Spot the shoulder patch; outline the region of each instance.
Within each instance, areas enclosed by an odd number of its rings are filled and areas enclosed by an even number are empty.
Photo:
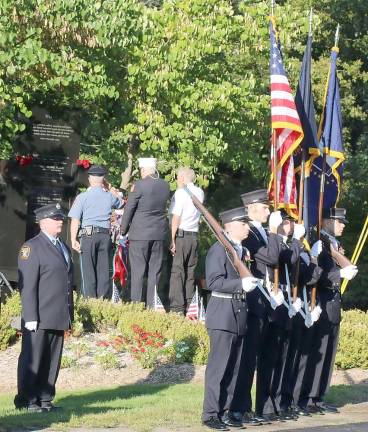
[[[23,245],[20,251],[19,255],[21,260],[27,260],[29,258],[31,251],[31,247],[27,245]]]

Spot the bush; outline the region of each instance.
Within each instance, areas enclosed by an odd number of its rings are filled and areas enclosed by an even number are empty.
[[[343,319],[341,325],[339,347],[336,358],[336,366],[342,369],[359,368],[368,369],[368,312],[363,312],[359,310],[351,310],[349,311],[343,312]]]
[[[8,297],[5,304],[1,306],[0,325],[0,350],[5,350],[9,345],[15,341],[17,331],[11,327],[11,323],[14,318],[20,315],[21,312],[20,297],[18,293],[17,293],[12,296]]]
[[[126,342],[134,339],[135,334],[134,329],[138,326],[148,333],[159,333],[168,344],[166,349],[169,359],[176,362],[191,362],[195,364],[206,364],[209,348],[209,340],[205,326],[201,323],[187,320],[177,314],[167,313],[160,313],[150,310],[145,310],[143,304],[134,304],[130,303],[116,304],[106,301],[91,299],[77,298],[75,306],[76,326],[86,331],[108,331],[112,333],[110,344],[118,353],[127,349]],[[368,369],[368,313],[357,310],[343,311],[343,319],[341,325],[339,347],[336,359],[336,366],[341,369],[358,368]],[[20,314],[20,302],[19,295],[17,294],[7,299],[0,318],[0,349],[4,349],[15,340],[16,332],[10,325],[12,318]]]

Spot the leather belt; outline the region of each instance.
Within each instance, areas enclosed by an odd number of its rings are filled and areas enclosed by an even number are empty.
[[[81,228],[78,233],[79,237],[90,236],[97,233],[101,233],[108,234],[110,233],[110,229],[96,226],[87,226],[82,228]]]
[[[238,293],[230,294],[232,293],[227,293],[212,291],[211,294],[213,297],[230,299],[239,300],[245,300],[246,298],[246,294],[244,293]]]

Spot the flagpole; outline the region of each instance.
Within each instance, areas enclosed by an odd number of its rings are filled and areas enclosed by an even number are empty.
[[[320,235],[322,225],[323,209],[324,195],[325,183],[325,179],[327,160],[327,153],[324,147],[323,150],[323,156],[322,167],[320,187],[319,197],[318,212],[318,216],[317,235],[319,241]],[[338,23],[335,35],[334,45],[333,49],[338,49],[339,33],[339,25]],[[316,301],[316,287],[312,287],[311,299],[312,309],[315,305]],[[327,81],[326,92],[328,87],[328,82],[330,78],[330,74]],[[320,124],[320,132],[322,126]]]
[[[304,194],[304,189],[306,173],[305,174],[306,160],[306,152],[305,147],[306,146],[302,145],[301,152],[301,164],[300,175],[299,190],[298,213],[298,224],[303,224]],[[300,258],[296,264],[296,268],[295,272],[294,283],[292,289],[292,295],[293,301],[296,301],[298,294],[298,286],[300,263]],[[308,34],[310,38],[312,35],[312,28],[313,12],[311,7],[309,18],[309,32]],[[308,92],[308,97],[307,101],[306,106],[309,106],[309,98],[310,94]]]

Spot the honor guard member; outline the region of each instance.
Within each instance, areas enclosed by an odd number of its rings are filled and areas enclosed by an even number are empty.
[[[279,255],[282,248],[282,239],[277,234],[277,230],[282,221],[281,216],[275,211],[270,219],[270,229],[268,233],[263,226],[268,220],[270,215],[268,194],[266,189],[260,189],[240,195],[244,206],[247,209],[250,228],[249,236],[242,243],[249,251],[251,259],[251,271],[254,276],[264,280],[266,277],[266,273],[272,274],[279,261]],[[252,410],[252,405],[251,392],[257,359],[265,325],[267,322],[267,312],[269,308],[269,301],[258,288],[247,295],[248,310],[247,323],[247,329],[245,339],[245,379],[242,391],[243,397],[237,411],[243,414],[243,421],[247,423],[258,424],[262,419],[253,415]]]
[[[227,430],[228,426],[242,427],[242,419],[235,418],[233,414],[234,407],[237,407],[239,403],[238,399],[242,397],[242,387],[238,384],[244,368],[244,335],[246,334],[247,308],[246,296],[257,287],[259,279],[252,277],[240,278],[221,243],[217,242],[209,249],[205,262],[206,280],[207,289],[212,293],[206,311],[206,325],[210,340],[210,347],[205,376],[205,389],[202,420],[203,424],[211,429]],[[240,258],[243,258],[245,250],[240,243],[247,237],[249,232],[248,217],[244,206],[221,213],[220,218],[228,237],[233,244]]]
[[[104,177],[106,173],[104,168],[98,165],[93,165],[88,171],[89,176],[88,179],[90,187],[84,192],[77,196],[70,210],[68,215],[71,219],[71,240],[72,248],[80,254],[82,283],[81,290],[83,296],[88,297],[110,299],[112,292],[112,282],[109,274],[110,258],[112,246],[110,236],[110,221],[112,210],[120,208],[123,204],[117,191],[113,188],[106,190]],[[76,240],[79,234],[80,241]]]
[[[282,219],[282,223],[278,229],[278,233],[282,240],[282,249],[279,256],[279,263],[278,267],[279,275],[279,290],[283,296],[284,303],[274,309],[269,315],[269,324],[262,343],[259,366],[260,376],[257,382],[259,389],[257,400],[257,413],[268,419],[272,419],[276,416],[280,416],[284,420],[290,420],[294,418],[294,414],[283,410],[280,405],[282,380],[289,341],[291,326],[291,321],[289,317],[288,308],[284,305],[289,303],[289,298],[288,291],[291,296],[291,289],[292,273],[303,249],[303,246],[300,240],[305,234],[305,229],[303,225],[295,223],[294,219],[283,209],[280,212]]]
[[[329,388],[337,349],[341,317],[341,279],[345,278],[349,280],[353,279],[359,271],[355,265],[347,265],[342,269],[332,257],[331,252],[331,247],[343,254],[343,250],[337,238],[341,236],[345,227],[348,222],[346,218],[346,210],[342,208],[324,209],[321,234],[322,244],[322,250],[318,256],[318,266],[322,268],[322,273],[317,285],[317,290],[319,302],[322,312],[320,318],[313,326],[315,344],[308,360],[304,382],[299,402],[299,406],[307,410],[325,412],[337,412],[336,408],[324,403],[323,399]]]
[[[18,260],[19,276],[19,285],[22,307],[22,345],[18,363],[18,393],[14,401],[16,408],[25,408],[34,412],[49,411],[57,408],[52,404],[55,394],[55,385],[59,371],[62,353],[64,337],[64,331],[70,329],[73,316],[72,278],[73,266],[69,249],[59,236],[61,232],[65,215],[59,203],[44,206],[35,211],[37,220],[41,230],[38,235],[24,243],[20,251]]]
[[[166,215],[167,202],[169,198],[169,184],[164,180],[159,178],[156,168],[157,158],[139,158],[140,175],[142,179],[135,182],[128,198],[121,224],[121,232],[124,236],[129,230],[129,257],[131,272],[131,300],[135,302],[144,302],[150,307],[154,306],[155,291],[158,286],[162,268],[164,241],[167,237],[168,229],[168,221]],[[144,280],[147,272],[147,287],[144,291]]]
[[[198,259],[198,243],[197,236],[200,217],[200,213],[194,205],[191,198],[183,188],[184,184],[196,196],[199,201],[203,203],[204,193],[202,189],[194,185],[195,175],[194,171],[187,167],[178,168],[177,179],[178,188],[173,197],[170,208],[171,220],[171,243],[170,250],[173,256],[173,261],[171,271],[169,296],[170,304],[170,311],[179,313],[185,315],[193,297],[195,286],[195,271]]]

